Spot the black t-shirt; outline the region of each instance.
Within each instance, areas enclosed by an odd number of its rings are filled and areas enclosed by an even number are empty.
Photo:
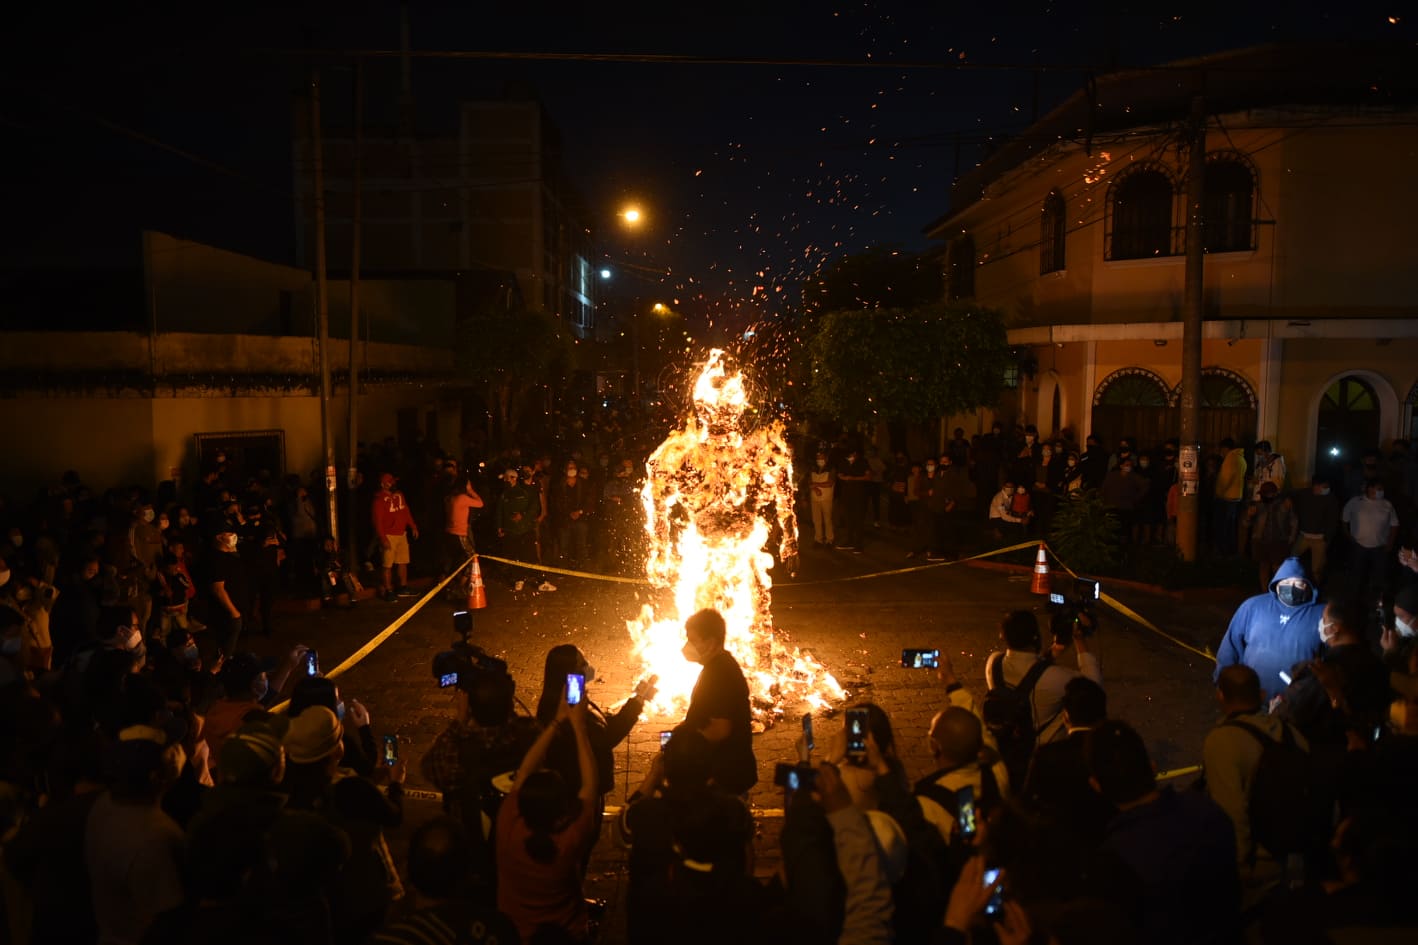
[[[756,758],[753,754],[749,690],[741,669],[731,654],[721,649],[705,664],[693,690],[685,724],[695,730],[702,730],[712,719],[718,718],[730,720],[731,732],[726,739],[714,745],[711,768],[714,785],[720,790],[732,794],[743,793],[756,784],[758,777]]]
[[[222,582],[225,590],[234,605],[244,616],[250,605],[250,596],[249,583],[246,566],[239,554],[222,552],[217,552],[211,556],[207,571],[207,591],[211,597],[211,584]]]

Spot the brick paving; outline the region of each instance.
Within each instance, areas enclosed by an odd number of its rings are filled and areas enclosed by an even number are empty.
[[[859,556],[817,549],[806,551],[797,581],[782,581],[774,590],[774,623],[793,643],[810,649],[858,699],[874,701],[890,714],[907,771],[916,776],[931,770],[926,735],[931,718],[944,702],[942,687],[931,672],[900,668],[901,648],[938,647],[949,654],[960,677],[978,697],[984,691],[983,662],[996,643],[998,619],[1009,608],[1037,606],[1025,574],[952,565],[899,576],[841,583],[812,583],[909,565],[889,533]],[[490,606],[476,613],[473,641],[508,662],[523,702],[532,707],[539,692],[543,657],[552,646],[570,641],[583,649],[600,673],[590,694],[607,709],[628,696],[640,674],[629,662],[625,620],[635,614],[652,589],[558,576],[556,593],[512,592],[494,567],[485,568]],[[1208,662],[1106,613],[1094,647],[1102,659],[1111,715],[1129,720],[1145,735],[1160,770],[1197,763],[1204,734],[1217,719]],[[357,698],[369,708],[376,731],[397,734],[410,764],[409,788],[428,789],[416,765],[448,718],[449,698],[430,677],[431,658],[454,638],[451,603],[435,597],[382,646],[338,680],[344,698]],[[331,668],[415,603],[413,599],[393,603],[365,600],[349,611],[287,612],[278,623],[276,640],[253,639],[252,648],[270,654],[300,642],[317,648],[324,667]],[[1215,647],[1232,609],[1227,595],[1181,600],[1113,588],[1108,589],[1159,626],[1198,645]],[[785,722],[754,738],[761,774],[751,802],[766,813],[783,805],[771,782],[775,762],[794,760],[801,708],[790,708]],[[616,754],[616,780],[607,801],[617,805],[640,781],[658,745],[658,733],[678,720],[645,718]],[[617,900],[625,866],[623,853],[607,835],[593,860],[589,894]],[[770,872],[777,865],[776,818],[760,816],[759,873]],[[416,823],[435,810],[433,801],[411,800],[406,820]],[[837,713],[816,725],[819,748],[841,718]],[[612,911],[604,941],[616,941],[620,920]]]

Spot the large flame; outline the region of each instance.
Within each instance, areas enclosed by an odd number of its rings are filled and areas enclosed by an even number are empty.
[[[656,587],[672,589],[673,608],[664,613],[647,603],[637,618],[626,622],[633,642],[631,658],[659,678],[659,693],[650,709],[663,716],[683,714],[701,667],[683,658],[683,620],[702,607],[720,610],[727,624],[726,647],[742,667],[753,698],[756,719],[767,725],[787,707],[805,703],[815,710],[846,696],[840,685],[813,657],[787,645],[774,630],[770,610],[772,554],[765,550],[776,529],[780,560],[791,569],[797,566],[797,527],[793,508],[792,465],[780,422],[744,431],[748,399],[742,374],[726,371],[721,350],[713,349],[694,386],[694,414],[666,438],[647,461],[647,481],[642,493],[650,549],[646,565],[648,580]]]

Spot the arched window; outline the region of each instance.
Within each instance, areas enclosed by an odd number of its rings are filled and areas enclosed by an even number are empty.
[[[1132,371],[1119,371],[1106,380],[1095,397],[1095,404],[1103,406],[1164,407],[1168,405],[1169,391],[1163,382],[1153,374],[1139,370]]]
[[[1045,198],[1041,212],[1040,263],[1040,274],[1065,270],[1066,205],[1062,194],[1055,189]]]
[[[1381,403],[1373,386],[1361,376],[1351,374],[1335,380],[1326,390],[1319,403],[1315,452],[1318,465],[1327,463],[1335,465],[1358,461],[1364,451],[1377,448],[1380,442]]]
[[[1091,431],[1100,437],[1105,446],[1112,447],[1122,436],[1129,436],[1144,444],[1157,444],[1174,434],[1173,413],[1169,406],[1169,387],[1160,376],[1144,368],[1130,367],[1115,372],[1103,380],[1094,394]]]
[[[1253,231],[1254,178],[1251,169],[1237,156],[1220,155],[1208,161],[1205,171],[1203,209],[1204,249],[1209,253],[1247,251],[1254,248]]]
[[[1126,173],[1114,184],[1110,198],[1111,225],[1108,258],[1114,260],[1160,257],[1174,255],[1172,219],[1174,193],[1171,179],[1159,169],[1147,167],[1140,167]]]
[[[975,295],[974,281],[976,262],[975,244],[972,237],[966,234],[953,242],[949,250],[948,263],[948,296],[951,301],[971,298]]]

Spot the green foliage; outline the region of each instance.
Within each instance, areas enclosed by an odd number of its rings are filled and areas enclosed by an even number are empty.
[[[1073,569],[1085,573],[1110,573],[1119,561],[1118,538],[1119,523],[1117,517],[1105,507],[1097,490],[1088,490],[1072,498],[1061,501],[1055,512],[1048,542],[1057,555]]]
[[[558,319],[545,312],[524,312],[467,318],[459,325],[457,339],[457,362],[459,371],[471,380],[485,383],[494,428],[488,432],[495,437],[514,433],[534,391],[545,386],[556,386],[567,370],[571,349],[571,339]]]
[[[936,303],[908,309],[842,310],[825,313],[807,348],[812,371],[808,407],[848,423],[879,420],[917,422],[996,404],[1001,390],[1004,371],[1010,356],[1001,312],[967,303]]]

